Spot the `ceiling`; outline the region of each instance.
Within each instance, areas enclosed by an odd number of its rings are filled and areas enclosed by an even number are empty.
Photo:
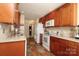
[[[25,15],[25,19],[31,20],[32,19],[38,19],[43,16],[55,9],[64,4],[65,3],[20,3],[19,8],[21,9],[19,9],[21,13],[23,13]]]

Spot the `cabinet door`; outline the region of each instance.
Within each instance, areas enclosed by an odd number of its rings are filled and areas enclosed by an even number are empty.
[[[59,54],[59,55],[64,56],[68,55],[67,54],[66,48],[69,47],[67,45],[67,41],[63,39],[59,38],[58,39],[60,44],[58,45],[60,45]]]
[[[64,54],[65,50],[65,47],[61,45],[64,45],[59,41],[60,39],[55,37],[51,37],[50,42],[50,51],[54,54],[58,56],[66,55]],[[60,43],[61,43],[61,44],[60,45]]]
[[[70,13],[71,11],[70,16],[71,25],[73,26],[76,26],[77,24],[77,4],[75,2],[73,5],[73,3],[69,6],[71,6]]]
[[[77,56],[77,47],[78,49],[77,45],[78,43],[70,41],[64,40],[65,39],[60,39],[60,43],[63,45],[61,45],[64,49],[62,50],[64,50],[62,55],[69,56]]]
[[[68,41],[68,46],[70,47],[65,50],[67,50],[69,55],[72,56],[77,56],[77,50],[78,46],[77,48],[78,43],[70,41]]]
[[[75,26],[76,24],[76,17],[77,19],[76,12],[76,4],[66,4],[60,9],[62,9],[62,13],[61,11],[62,17],[62,23],[60,23],[64,26]]]
[[[75,4],[68,4],[68,3],[64,5],[56,10],[56,17],[55,15],[56,19],[55,24],[57,26],[75,26],[76,25],[76,21],[77,15],[76,17],[77,13],[77,5]]]
[[[67,12],[66,12],[66,26],[73,26],[73,23],[71,23],[73,20],[72,18],[74,18],[74,16],[71,16],[74,15],[72,11],[73,9],[72,7],[71,4],[67,4],[66,9],[65,9]],[[72,14],[72,15],[71,15]]]
[[[15,6],[15,8],[18,12],[19,8],[19,3],[16,3]]]
[[[63,5],[65,6],[61,7],[62,12],[61,13],[62,17],[61,24],[63,26],[67,26],[69,23],[69,18],[68,9],[68,5]],[[70,13],[70,12],[69,11],[69,13]]]
[[[5,23],[13,23],[14,18],[15,6],[13,3],[0,3],[0,22]]]
[[[55,26],[60,26],[60,12],[58,8],[55,12]]]
[[[57,42],[55,37],[50,37],[50,50],[53,54],[58,55],[59,55],[59,49],[58,40]]]
[[[77,44],[77,56],[79,56],[79,44]]]
[[[66,10],[64,9],[66,9],[64,5],[61,9],[62,10],[61,14],[62,18],[61,22],[61,26],[64,26],[66,23],[66,18],[67,20],[66,15]]]
[[[25,54],[25,49],[24,45],[25,47],[25,42],[23,41],[20,41],[16,42],[10,42],[4,43],[0,43],[0,56],[24,56]]]
[[[54,40],[56,39],[52,37],[50,37],[50,51],[53,52],[55,44],[52,42],[56,42]]]
[[[25,54],[25,47],[24,46],[25,42],[23,41],[18,41],[20,42],[16,42],[6,43],[6,55],[11,56],[24,56]]]
[[[57,23],[58,21],[58,26],[62,26],[62,17],[61,19],[62,15],[61,16],[62,12],[61,8],[59,8],[58,15],[58,19]]]
[[[20,12],[15,12],[15,18],[14,22],[17,28],[18,27],[20,26]]]
[[[6,50],[6,44],[2,43],[2,45],[0,42],[0,56],[6,56],[7,53],[6,52],[7,48]]]
[[[79,43],[74,42],[63,39],[54,37],[51,37],[50,40],[50,51],[54,54],[60,56],[79,56],[79,49],[78,46],[79,48]]]

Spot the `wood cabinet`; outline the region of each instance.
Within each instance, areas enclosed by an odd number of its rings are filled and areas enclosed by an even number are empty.
[[[14,7],[15,9],[15,5],[12,3],[0,3],[0,23],[13,23],[14,15],[15,11]]]
[[[25,41],[18,41],[16,42],[12,42],[0,43],[0,56],[24,56],[25,54]]]
[[[55,11],[53,11],[49,13],[48,16],[48,20],[54,19],[56,15],[55,16]]]
[[[63,46],[64,44],[59,41],[59,38],[54,37],[50,37],[50,51],[54,54],[58,56],[66,55],[63,53],[65,53],[65,49],[67,49]]]
[[[53,11],[46,15],[47,16],[42,17],[42,18],[46,17],[46,19],[44,19],[45,22],[49,20],[54,19],[55,21],[55,26],[76,26],[77,24],[77,4],[75,3],[67,3],[65,4]]]
[[[14,23],[16,26],[17,27],[21,26],[20,25],[20,12],[18,11],[19,12],[15,12],[15,18]]]
[[[77,18],[76,20],[77,16],[76,17],[77,13],[77,7],[76,9],[77,4],[72,3],[68,3],[66,4],[65,4],[59,8],[57,9],[56,10],[55,22],[55,26],[76,26],[77,25],[76,22]]]
[[[0,23],[15,24],[16,24],[16,25],[20,23],[20,15],[19,8],[19,4],[11,3],[3,3],[1,4],[0,5]]]
[[[56,15],[54,16],[55,22],[55,26],[61,26],[61,17],[60,13],[61,15],[61,11],[62,10],[59,9],[55,10]]]
[[[15,8],[18,12],[19,10],[19,3],[16,3],[15,6]]]
[[[55,37],[52,37],[51,35],[50,40],[50,51],[54,54],[58,56],[79,56],[79,49],[78,46],[79,48],[79,43],[71,41],[70,41],[63,39]]]
[[[15,6],[15,13],[14,17],[15,15],[14,19],[15,17],[14,22],[15,27],[18,27],[19,29],[20,23],[20,15],[21,17],[19,9],[19,3],[16,3]]]
[[[61,17],[61,23],[62,25],[60,26],[76,26],[77,25],[76,22],[77,18],[76,20],[76,13],[77,15],[76,11],[77,12],[76,8],[77,10],[76,5],[77,4],[65,4],[65,5],[61,7],[61,15],[60,13]]]
[[[50,20],[54,19],[56,14],[54,10],[53,12],[51,12],[43,17],[42,16],[39,20],[39,22],[42,22],[45,28],[45,26],[46,22]]]

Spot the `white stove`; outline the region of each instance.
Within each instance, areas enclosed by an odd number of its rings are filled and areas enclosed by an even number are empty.
[[[50,35],[44,35],[43,43],[43,47],[47,49],[49,52],[50,50]]]

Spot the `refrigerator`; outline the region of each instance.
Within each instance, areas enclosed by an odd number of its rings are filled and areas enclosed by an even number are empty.
[[[34,38],[36,43],[40,43],[40,34],[44,34],[44,30],[43,25],[42,23],[37,23],[35,27],[35,33]]]

